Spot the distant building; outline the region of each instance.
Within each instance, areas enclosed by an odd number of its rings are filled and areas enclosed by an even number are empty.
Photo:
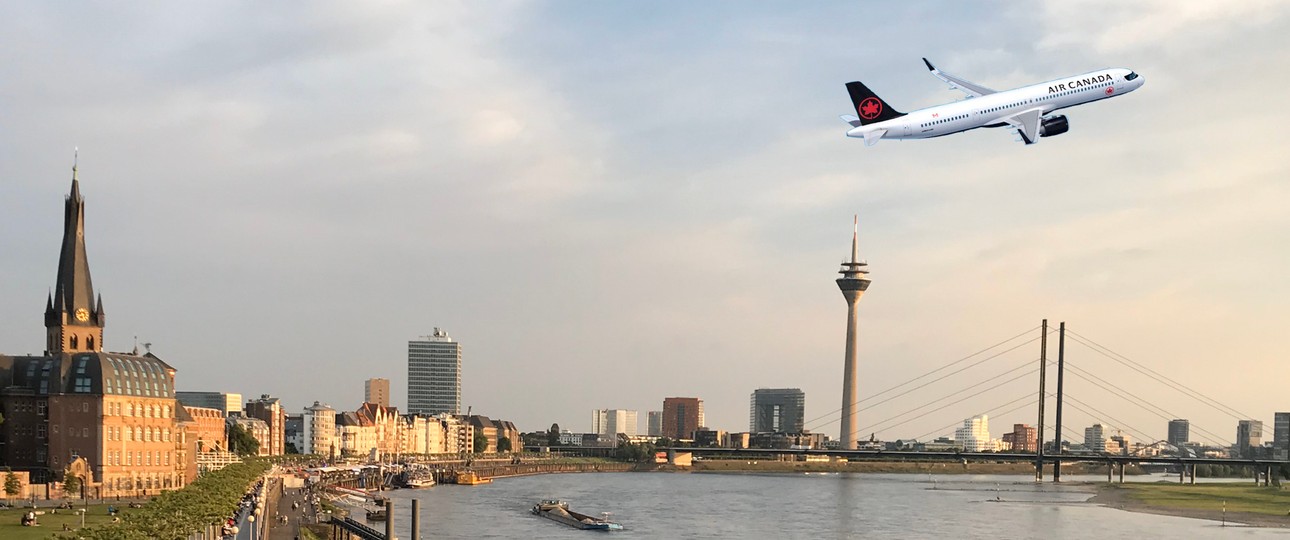
[[[269,432],[268,444],[263,445],[261,455],[280,455],[285,454],[286,435],[285,431],[286,413],[279,400],[267,394],[262,394],[260,398],[247,402],[244,413],[246,417],[260,419],[267,425]]]
[[[703,402],[698,398],[670,397],[665,399],[663,405],[662,436],[674,439],[693,439],[693,432],[704,425]]]
[[[237,416],[227,418],[230,427],[235,426],[240,427],[253,437],[259,444],[256,455],[261,456],[268,456],[270,451],[271,441],[270,429],[267,423],[257,418],[252,418]],[[230,451],[237,452],[239,449],[230,447]]]
[[[383,378],[373,378],[365,381],[364,386],[364,402],[369,403],[373,403],[383,407],[390,407],[390,380]]]
[[[1108,440],[1105,426],[1101,424],[1095,424],[1085,429],[1084,440],[1084,445],[1087,450],[1092,452],[1103,453],[1108,452]]]
[[[1262,422],[1257,420],[1242,420],[1238,422],[1236,441],[1236,450],[1238,457],[1245,458],[1255,458],[1256,449],[1262,445]]]
[[[648,411],[648,422],[647,435],[656,437],[662,435],[662,419],[663,411]]]
[[[625,434],[629,437],[635,437],[638,433],[637,411],[633,410],[603,409],[598,409],[593,412],[592,432],[604,436],[613,438],[618,434]]]
[[[965,420],[963,426],[957,429],[955,433],[955,441],[960,444],[964,452],[981,452],[994,449],[989,432],[988,415],[979,415]]]
[[[694,432],[694,446],[699,447],[727,447],[729,443],[728,438],[728,433],[724,431],[707,428],[700,428]]]
[[[408,412],[412,414],[460,414],[461,404],[461,367],[462,353],[461,344],[453,341],[441,328],[435,328],[433,335],[408,342]]]
[[[329,458],[333,458],[339,455],[340,447],[335,441],[336,429],[336,411],[330,407],[315,401],[313,405],[304,409],[300,439],[303,445],[299,450],[304,454],[314,454]]]
[[[1276,412],[1274,421],[1273,459],[1282,460],[1290,459],[1290,412]]]
[[[1013,451],[1018,452],[1037,452],[1037,432],[1036,428],[1025,424],[1014,424],[1012,432],[1003,434],[1002,439],[1005,444]]]
[[[197,391],[175,391],[175,397],[183,406],[219,409],[226,416],[242,415],[243,411],[241,394],[237,393]]]
[[[284,443],[295,449],[295,453],[303,453],[304,444],[302,436],[304,431],[303,424],[303,415],[298,414],[294,415],[285,415],[284,430]]]
[[[1175,419],[1168,422],[1168,431],[1167,442],[1176,447],[1180,447],[1189,442],[1189,421],[1185,419]]]
[[[1107,445],[1107,453],[1117,453],[1123,455],[1127,455],[1132,448],[1133,444],[1130,436],[1117,429],[1116,434],[1110,436]]]
[[[222,451],[227,449],[226,422],[224,414],[219,409],[181,406],[191,419],[193,426],[189,433],[194,440],[195,452]]]
[[[750,433],[801,433],[804,428],[805,393],[796,388],[771,389],[764,388],[753,391],[750,400]]]

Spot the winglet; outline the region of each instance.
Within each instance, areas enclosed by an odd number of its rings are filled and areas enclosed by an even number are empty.
[[[931,71],[935,71],[936,69],[929,60],[925,57],[922,58],[922,59],[926,65],[930,72]]]

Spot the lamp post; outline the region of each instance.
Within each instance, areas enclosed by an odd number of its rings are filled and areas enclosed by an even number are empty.
[[[256,536],[256,530],[254,525],[255,519],[255,515],[253,514],[248,516],[247,520],[251,530],[250,535],[251,533],[251,540],[255,540]]]

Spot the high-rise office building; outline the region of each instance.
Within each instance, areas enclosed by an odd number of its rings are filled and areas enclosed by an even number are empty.
[[[692,439],[694,431],[703,426],[704,421],[702,400],[698,398],[670,397],[664,399],[661,431],[663,436],[672,439]]]
[[[1257,420],[1240,420],[1238,423],[1236,439],[1236,449],[1239,457],[1248,459],[1258,457],[1254,454],[1258,452],[1255,449],[1262,446],[1262,422]]]
[[[801,433],[804,428],[804,417],[805,397],[804,392],[796,388],[772,389],[763,388],[754,390],[750,399],[750,433]]]
[[[648,411],[647,416],[648,419],[647,436],[661,436],[662,432],[662,419],[663,411]]]
[[[1181,446],[1189,442],[1189,421],[1185,419],[1175,419],[1168,422],[1168,431],[1167,442],[1174,446]]]
[[[461,363],[462,353],[461,344],[452,340],[443,329],[435,328],[432,336],[425,336],[420,340],[408,341],[408,412],[412,414],[461,414]]]
[[[364,386],[364,403],[372,403],[384,407],[390,407],[390,380],[383,378],[373,378],[365,381]]]
[[[613,437],[620,433],[634,438],[638,433],[638,413],[634,410],[598,409],[593,412],[593,425],[592,432],[605,437]]]
[[[1276,412],[1274,419],[1273,459],[1282,460],[1290,459],[1290,412]]]

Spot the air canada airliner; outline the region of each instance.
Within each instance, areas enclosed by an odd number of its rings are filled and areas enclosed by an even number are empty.
[[[1062,134],[1070,130],[1066,116],[1051,114],[1059,110],[1121,95],[1137,89],[1145,83],[1144,78],[1131,70],[1122,68],[1109,68],[1003,91],[996,91],[941,71],[925,58],[924,62],[933,75],[967,94],[967,99],[905,113],[899,112],[858,80],[845,84],[858,115],[841,115],[842,119],[852,126],[846,136],[864,139],[866,146],[872,146],[882,139],[924,139],[957,133],[977,128],[1010,127],[1018,132],[1026,145],[1033,144],[1041,138]]]

